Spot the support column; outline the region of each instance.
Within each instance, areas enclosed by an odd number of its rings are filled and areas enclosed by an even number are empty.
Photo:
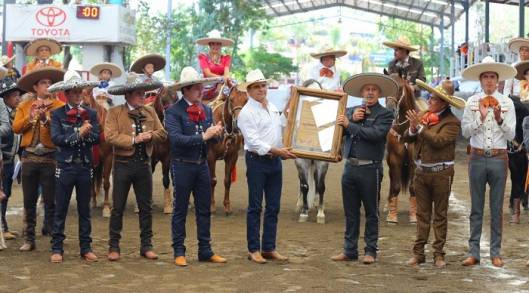
[[[171,80],[170,72],[171,56],[171,40],[172,24],[171,26],[172,18],[172,0],[167,0],[167,20],[168,24],[167,31],[166,45],[165,52],[165,57],[166,61],[165,68],[165,79],[167,80]]]
[[[445,67],[444,60],[445,56],[444,51],[445,50],[444,43],[444,18],[442,14],[441,13],[440,20],[439,28],[440,32],[440,61],[439,76],[441,77],[445,75]]]
[[[485,0],[485,43],[489,43],[490,42],[489,37],[490,39],[490,4],[489,0]]]
[[[465,41],[468,45],[469,37],[469,1],[467,0],[463,0],[462,4],[464,8],[465,12]]]
[[[525,15],[525,9],[524,11],[525,5],[525,0],[519,0],[519,37],[524,37],[525,33],[524,33]]]

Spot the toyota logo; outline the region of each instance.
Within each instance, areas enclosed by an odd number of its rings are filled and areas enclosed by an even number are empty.
[[[59,26],[59,25],[63,24],[66,20],[66,15],[65,11],[59,8],[55,7],[46,7],[37,11],[36,15],[35,16],[38,23],[44,26],[53,27]]]

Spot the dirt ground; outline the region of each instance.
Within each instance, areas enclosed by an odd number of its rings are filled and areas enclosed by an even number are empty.
[[[464,269],[460,264],[467,253],[469,202],[466,156],[459,152],[449,214],[449,229],[446,247],[448,265],[446,269],[434,269],[430,253],[425,264],[416,269],[403,265],[411,256],[411,249],[415,234],[415,226],[407,222],[407,195],[401,195],[399,225],[385,224],[385,214],[381,211],[379,260],[375,265],[366,266],[357,262],[339,263],[332,262],[329,257],[341,251],[344,228],[340,186],[343,163],[331,164],[327,178],[326,207],[326,224],[317,224],[315,212],[311,213],[310,222],[298,224],[295,210],[298,180],[293,161],[284,162],[284,185],[278,235],[278,250],[291,258],[287,264],[272,263],[258,265],[246,260],[245,206],[247,202],[244,157],[238,163],[239,177],[232,190],[233,216],[227,217],[222,213],[221,186],[217,186],[217,212],[212,221],[213,250],[228,259],[228,263],[223,265],[197,262],[196,232],[193,213],[189,214],[187,227],[188,267],[180,268],[173,266],[170,227],[171,217],[161,212],[163,202],[160,173],[155,174],[155,212],[153,222],[155,248],[161,258],[157,261],[149,261],[139,257],[139,241],[138,218],[133,212],[133,196],[129,202],[124,223],[122,246],[122,260],[115,263],[108,262],[105,257],[108,237],[108,219],[102,218],[100,206],[92,214],[94,252],[100,256],[100,262],[86,265],[78,256],[77,218],[73,199],[68,219],[65,246],[65,263],[58,265],[49,263],[49,238],[37,236],[37,250],[27,253],[18,252],[22,239],[8,241],[8,249],[0,252],[0,292],[121,292],[130,291],[159,292],[313,292],[529,292],[528,268],[524,264],[529,258],[529,214],[524,214],[520,225],[508,225],[508,200],[505,201],[503,249],[506,265],[500,269],[492,267],[488,258],[489,218],[485,220],[482,242],[482,265]],[[8,218],[12,230],[21,231],[21,186],[15,185]],[[382,203],[386,201],[389,180],[385,175],[383,184]],[[508,199],[510,184],[505,195]],[[361,237],[360,248],[364,244]]]

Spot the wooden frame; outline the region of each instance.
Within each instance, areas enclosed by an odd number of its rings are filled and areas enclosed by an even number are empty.
[[[340,115],[345,114],[347,99],[347,94],[338,92],[300,87],[292,87],[291,95],[288,106],[288,121],[284,137],[284,146],[291,149],[294,154],[301,158],[304,158],[336,162],[340,161],[341,146],[343,130],[343,127],[336,125],[336,118]]]

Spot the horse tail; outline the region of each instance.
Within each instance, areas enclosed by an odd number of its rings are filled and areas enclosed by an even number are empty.
[[[316,184],[315,182],[316,166],[315,162],[311,160],[308,160],[309,164],[308,176],[307,180],[308,188],[307,200],[309,209],[313,208],[316,198]]]
[[[403,161],[400,174],[401,174],[400,178],[401,184],[401,191],[405,193],[406,193],[410,184],[410,179],[411,175],[410,172],[409,153],[407,150],[407,145],[406,147],[405,145],[406,149],[404,152]]]

